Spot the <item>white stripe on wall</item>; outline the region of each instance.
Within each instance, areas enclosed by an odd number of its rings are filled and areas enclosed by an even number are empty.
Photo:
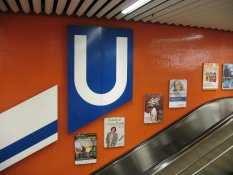
[[[17,141],[30,134],[43,127],[56,120],[57,120],[57,90],[58,89],[57,85],[35,96],[4,112],[0,114],[0,150],[7,146]]]
[[[56,141],[57,139],[58,141],[58,134],[56,133],[51,136],[36,144],[27,149],[12,157],[8,159],[0,164],[0,172],[4,169],[21,160],[37,151]]]

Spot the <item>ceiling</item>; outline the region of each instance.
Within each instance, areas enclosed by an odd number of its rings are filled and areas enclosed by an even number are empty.
[[[111,19],[133,21],[138,21],[152,23],[156,23],[187,26],[229,31],[233,31],[233,0],[152,0],[136,10],[126,15],[125,15],[120,12],[133,3],[138,0],[0,0],[0,13],[22,13],[28,14],[32,13],[40,15],[62,15],[82,17]]]

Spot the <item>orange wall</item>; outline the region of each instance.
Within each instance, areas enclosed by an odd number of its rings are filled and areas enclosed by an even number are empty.
[[[76,17],[35,16],[25,15],[1,14],[0,19],[1,23],[0,28],[0,112],[4,111],[58,83],[59,90],[58,97],[58,124],[59,140],[53,144],[43,149],[1,172],[1,174],[6,175],[24,174],[25,175],[37,174],[82,175],[88,174],[102,166],[128,150],[171,123],[175,121],[194,108],[203,103],[216,98],[233,95],[233,91],[226,90],[206,91],[202,91],[202,64],[205,62],[215,62],[219,63],[222,71],[222,63],[233,63],[233,33],[227,32],[183,27],[129,22],[110,21],[93,19],[80,19]],[[134,32],[134,68],[133,99],[124,105],[71,134],[67,134],[67,25],[87,25],[102,26],[122,28],[132,28]],[[74,135],[78,133],[93,133],[97,133],[98,139],[98,159],[96,164],[74,166]],[[124,116],[126,119],[126,137],[125,146],[120,148],[106,149],[103,148],[103,125],[104,117],[110,116]],[[162,93],[164,96],[164,121],[160,124],[153,124],[147,125],[143,124],[144,96],[147,93]],[[188,96],[187,107],[182,109],[168,109],[168,87],[169,79],[180,78],[188,80]]]

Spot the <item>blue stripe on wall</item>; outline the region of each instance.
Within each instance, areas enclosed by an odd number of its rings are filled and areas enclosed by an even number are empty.
[[[23,151],[36,144],[54,134],[57,133],[57,120],[53,122],[52,122],[44,127],[34,132],[23,138],[0,150],[0,163],[1,163],[10,158]]]

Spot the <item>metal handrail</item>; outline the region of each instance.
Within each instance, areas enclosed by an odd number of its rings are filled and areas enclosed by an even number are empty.
[[[188,152],[189,152],[195,148],[199,144],[205,141],[210,137],[223,128],[228,125],[233,121],[233,113],[226,118],[222,120],[218,123],[206,131],[206,132],[193,142],[180,151],[168,158],[163,161],[157,165],[156,165],[148,170],[149,171],[145,172],[145,175],[149,175],[153,173],[153,174],[158,172],[165,168],[177,160]]]

